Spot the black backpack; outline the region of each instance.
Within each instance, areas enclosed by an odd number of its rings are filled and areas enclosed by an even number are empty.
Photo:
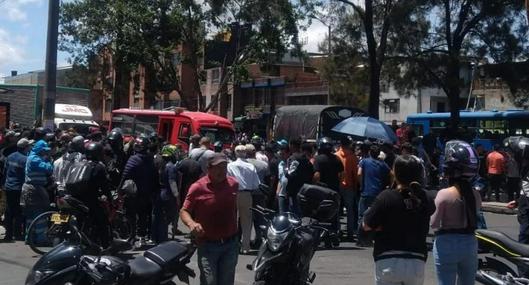
[[[90,190],[90,184],[93,171],[95,167],[95,163],[87,160],[80,160],[82,161],[75,162],[70,168],[65,180],[65,188],[67,192],[74,196],[80,196]]]

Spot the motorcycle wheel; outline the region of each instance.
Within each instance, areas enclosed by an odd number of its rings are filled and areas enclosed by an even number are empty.
[[[28,228],[26,235],[26,244],[36,253],[41,255],[45,254],[64,241],[66,237],[66,233],[71,229],[68,223],[60,224],[55,224],[51,219],[52,214],[59,213],[55,211],[49,211],[41,214],[33,220]]]
[[[501,280],[501,276],[505,275],[509,273],[513,276],[517,277],[517,274],[513,269],[506,265],[502,263],[497,262],[494,266],[486,265],[480,265],[476,274],[476,281],[477,281],[482,284],[487,285],[496,285],[496,283],[489,281],[486,277],[481,274],[483,272],[488,274]]]

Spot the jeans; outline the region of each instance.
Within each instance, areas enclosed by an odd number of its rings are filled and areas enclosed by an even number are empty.
[[[376,285],[422,285],[424,281],[424,276],[425,262],[419,259],[401,258],[389,258],[387,259],[382,259],[375,262],[375,281]]]
[[[252,223],[252,213],[250,209],[252,205],[252,195],[250,191],[239,191],[237,197],[237,204],[240,226],[242,233],[242,237],[241,242],[243,250],[250,250],[250,246]]]
[[[359,200],[358,207],[358,242],[362,243],[363,242],[367,242],[369,241],[367,235],[367,234],[363,229],[362,225],[363,221],[363,217],[364,213],[370,206],[374,201],[376,197],[370,196],[361,196]]]
[[[357,234],[358,224],[358,216],[359,192],[354,190],[346,189],[342,189],[341,192],[342,200],[347,212],[347,236],[352,238],[354,234]]]
[[[8,190],[4,192],[6,193],[7,207],[5,215],[5,229],[6,227],[5,238],[8,239],[12,239],[14,238],[19,239],[23,237],[23,231],[22,227],[23,221],[22,208],[21,210],[20,203],[21,191],[13,190]]]
[[[149,221],[151,217],[152,200],[149,196],[143,195],[139,196],[126,198],[124,206],[126,211],[125,211],[130,224],[131,230],[132,235],[136,234],[137,236],[142,237],[146,237],[148,232],[148,228],[150,228]]]
[[[224,243],[216,242],[206,242],[198,246],[197,252],[198,260],[198,265],[200,272],[200,285],[230,285],[234,284],[236,265],[238,260],[239,244],[236,238],[232,238]]]
[[[151,239],[157,244],[164,242],[168,239],[168,224],[163,206],[163,202],[160,197],[154,201],[153,205],[152,220],[151,231],[152,229]]]
[[[456,279],[458,285],[463,285],[474,284],[475,275],[478,267],[477,250],[478,246],[476,237],[474,235],[464,234],[443,234],[436,236],[434,244],[433,252],[435,263],[437,277],[439,285],[452,285],[456,284]]]

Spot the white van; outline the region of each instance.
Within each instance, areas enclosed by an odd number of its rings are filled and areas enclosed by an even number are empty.
[[[60,104],[55,104],[55,117],[54,122],[57,128],[63,130],[67,130],[71,128],[75,129],[78,133],[84,135],[88,134],[91,128],[99,128],[99,124],[93,120],[93,115],[91,111],[88,107],[78,105]]]

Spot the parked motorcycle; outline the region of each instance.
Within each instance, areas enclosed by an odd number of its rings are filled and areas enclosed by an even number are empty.
[[[487,285],[529,285],[529,245],[523,244],[516,241],[501,232],[486,230],[477,230],[476,235],[478,242],[478,269],[475,280]]]
[[[59,195],[56,200],[57,211],[49,211],[41,214],[34,219],[28,228],[26,236],[26,242],[35,253],[41,254],[45,254],[62,242],[67,241],[72,244],[81,242],[80,232],[93,236],[95,235],[89,233],[94,230],[90,221],[89,212],[89,208],[79,200],[69,195]],[[109,248],[110,251],[115,252],[126,250],[132,248],[122,239],[130,237],[130,230],[125,216],[119,209],[114,209],[109,213],[113,227],[112,234],[114,238],[122,240],[116,248],[117,241],[113,243],[113,247]],[[96,244],[97,241],[90,241]]]
[[[262,227],[266,229],[266,234],[257,256],[253,263],[247,265],[247,269],[255,271],[254,284],[295,285],[305,285],[311,283],[315,280],[316,274],[310,271],[310,264],[315,252],[321,241],[322,237],[326,232],[331,223],[323,223],[335,216],[338,210],[339,200],[336,192],[324,187],[313,185],[304,185],[297,196],[305,219],[302,219],[291,213],[277,213],[272,210],[260,207],[251,209],[267,222]]]
[[[74,242],[66,240],[41,257],[29,272],[25,284],[30,285],[53,285],[60,284],[83,285],[120,285],[129,284],[134,285],[138,284],[145,285],[174,284],[172,280],[176,275],[181,282],[189,283],[189,277],[195,277],[195,272],[186,266],[195,250],[193,246],[175,241],[165,242],[147,251],[130,261],[125,261],[115,256],[104,256],[107,252],[91,241],[84,233],[77,230],[73,224],[73,230],[77,232],[81,242]]]

